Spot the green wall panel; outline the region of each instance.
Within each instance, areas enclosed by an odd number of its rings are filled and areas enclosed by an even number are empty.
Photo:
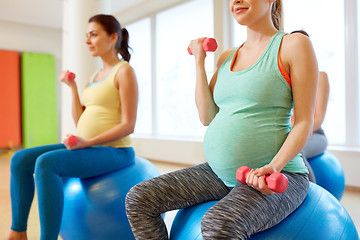
[[[43,145],[58,143],[59,138],[58,133],[57,96],[56,98],[56,71],[55,58],[53,55],[37,53],[23,52],[21,59],[21,72],[22,106],[22,122],[23,144],[25,148]]]

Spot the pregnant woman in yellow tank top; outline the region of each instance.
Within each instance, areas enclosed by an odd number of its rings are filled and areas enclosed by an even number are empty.
[[[72,108],[73,118],[77,128],[78,143],[71,147],[65,140],[65,144],[58,144],[25,149],[15,153],[11,161],[11,187],[12,225],[8,240],[26,240],[27,220],[34,194],[34,182],[33,173],[35,173],[35,182],[38,196],[41,233],[41,240],[57,239],[61,222],[63,207],[63,186],[62,177],[73,177],[86,178],[104,174],[115,171],[130,165],[134,162],[134,151],[131,145],[130,135],[134,130],[136,120],[138,96],[137,81],[133,69],[129,64],[130,56],[128,42],[128,33],[126,29],[121,27],[118,21],[112,15],[97,15],[90,18],[88,25],[86,43],[92,56],[101,58],[104,67],[92,76],[82,95],[82,104],[79,97],[76,83],[65,78],[66,72],[61,73],[60,80],[71,88],[73,97]],[[120,53],[122,59],[118,58]]]

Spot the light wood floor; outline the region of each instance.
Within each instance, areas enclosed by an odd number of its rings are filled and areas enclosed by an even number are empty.
[[[11,154],[0,153],[0,214],[1,218],[0,225],[0,240],[4,239],[8,233],[11,223],[11,209],[9,189],[10,181],[10,170],[9,172],[10,158]],[[358,230],[359,233],[360,229],[360,191],[345,191],[345,193],[341,201],[341,202],[347,210],[353,219]],[[38,240],[40,237],[40,228],[38,216],[37,200],[35,195],[34,203],[31,210],[29,218],[28,227],[28,240]],[[183,168],[186,166],[172,164],[161,162],[153,162],[161,173],[165,173]],[[171,221],[175,214],[171,214],[168,217],[168,221]]]

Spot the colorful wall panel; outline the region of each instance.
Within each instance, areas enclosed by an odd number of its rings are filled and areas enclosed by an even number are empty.
[[[7,148],[16,147],[21,144],[21,114],[20,81],[20,56],[17,52],[2,50],[0,50],[0,148]]]
[[[58,143],[58,123],[57,108],[56,85],[56,70],[55,59],[54,55],[36,53],[24,52],[21,57],[21,76],[22,110],[22,131],[23,145],[25,148],[43,145]]]

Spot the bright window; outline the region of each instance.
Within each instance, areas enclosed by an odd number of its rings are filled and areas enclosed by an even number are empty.
[[[158,135],[163,136],[202,137],[204,133],[205,129],[200,123],[195,103],[195,68],[194,57],[190,56],[187,51],[187,47],[191,40],[202,37],[211,37],[214,35],[213,28],[213,7],[212,2],[205,0],[196,0],[165,11],[160,13],[156,17],[156,81],[157,125],[156,127]],[[212,53],[209,53],[206,60],[206,68],[209,80],[214,72],[214,58]]]
[[[130,36],[130,45],[134,50],[131,63],[135,70],[139,84],[139,101],[138,116],[135,134],[174,137],[189,137],[202,138],[206,128],[200,124],[195,103],[195,67],[194,58],[188,54],[187,47],[191,40],[202,37],[214,37],[213,4],[207,0],[195,0],[161,12],[152,17],[133,23],[127,26]],[[208,79],[211,79],[214,69],[214,53],[209,53],[206,60],[206,68]],[[156,39],[153,45],[151,39]]]
[[[129,32],[129,44],[133,51],[130,62],[131,66],[135,69],[139,87],[139,99],[137,121],[135,131],[138,134],[152,134],[152,117],[151,78],[152,73],[151,68],[151,25],[150,18],[147,18],[140,21],[134,23],[127,26],[126,27]]]

